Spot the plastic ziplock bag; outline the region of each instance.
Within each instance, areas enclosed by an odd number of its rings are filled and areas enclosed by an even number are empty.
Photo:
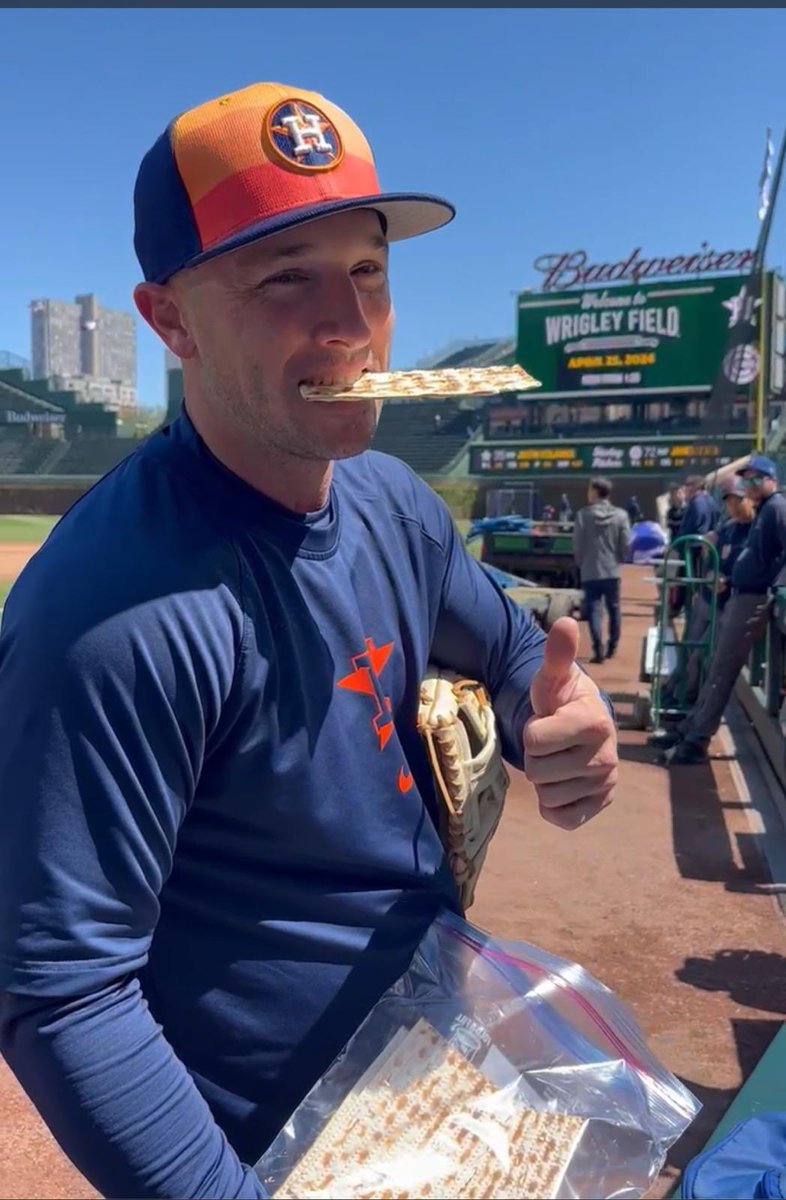
[[[384,994],[321,1079],[314,1086],[254,1168],[269,1194],[286,1199],[463,1197],[598,1198],[643,1196],[656,1178],[668,1150],[700,1111],[698,1100],[651,1054],[635,1021],[613,994],[583,969],[526,944],[497,940],[447,911],[431,925],[405,974]]]

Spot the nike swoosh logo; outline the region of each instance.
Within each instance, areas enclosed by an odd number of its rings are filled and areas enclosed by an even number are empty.
[[[414,780],[412,775],[406,768],[400,767],[398,774],[398,791],[403,794],[408,792],[412,788]]]

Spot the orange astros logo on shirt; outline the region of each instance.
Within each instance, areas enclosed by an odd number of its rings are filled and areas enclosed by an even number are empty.
[[[394,649],[394,641],[378,647],[372,638],[366,638],[364,650],[350,659],[353,670],[337,681],[337,687],[369,697],[373,704],[373,710],[370,720],[381,752],[385,747],[394,731],[391,699],[385,692],[380,677]],[[414,779],[408,767],[404,765],[399,767],[397,778],[398,793],[405,794],[411,790],[414,784]]]
[[[394,648],[393,641],[381,647],[375,647],[373,639],[365,638],[366,649],[350,659],[353,671],[339,680],[336,686],[368,696],[374,701],[375,710],[370,720],[378,739],[380,750],[384,749],[393,731],[391,698],[383,693],[380,676]]]

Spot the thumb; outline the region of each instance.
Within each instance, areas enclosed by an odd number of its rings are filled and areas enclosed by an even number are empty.
[[[543,662],[533,678],[530,691],[531,702],[535,715],[540,717],[553,715],[561,706],[573,699],[577,678],[576,659],[579,646],[579,626],[572,617],[561,617],[549,630],[544,648]]]

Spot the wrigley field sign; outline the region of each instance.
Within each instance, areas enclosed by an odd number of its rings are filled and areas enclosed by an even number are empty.
[[[518,300],[517,359],[543,386],[527,400],[536,404],[549,399],[638,396],[709,392],[727,350],[729,332],[739,315],[746,275],[680,281],[641,281],[633,284],[546,293],[522,293]],[[753,382],[759,372],[759,352],[751,346],[744,371],[733,376],[743,388]]]

